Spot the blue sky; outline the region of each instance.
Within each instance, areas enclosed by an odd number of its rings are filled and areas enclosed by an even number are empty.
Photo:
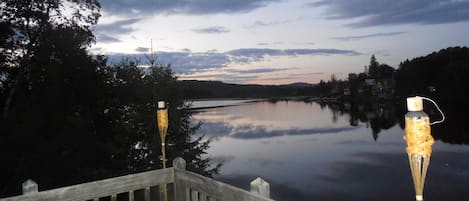
[[[152,47],[160,63],[170,63],[173,69],[181,79],[216,80],[233,83],[280,84],[296,82],[305,82],[316,83],[323,79],[328,80],[332,74],[344,79],[350,72],[363,72],[373,53],[380,63],[386,63],[397,68],[401,61],[428,54],[434,51],[451,46],[469,46],[469,0],[463,0],[385,0],[321,0],[317,1],[283,0],[143,0],[136,1],[123,0],[101,0],[102,16],[94,32],[98,42],[90,48],[90,52],[109,55],[111,62],[117,62],[123,57],[140,58],[143,64]]]

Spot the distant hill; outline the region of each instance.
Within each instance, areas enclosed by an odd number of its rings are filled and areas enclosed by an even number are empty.
[[[183,90],[185,99],[195,99],[218,98],[266,98],[275,97],[298,96],[310,96],[313,92],[312,84],[299,82],[285,85],[263,85],[249,84],[245,85],[224,83],[220,81],[209,81],[188,80],[178,81]]]
[[[298,87],[313,87],[314,85],[314,84],[302,82],[295,82],[297,83],[292,83],[285,86]]]

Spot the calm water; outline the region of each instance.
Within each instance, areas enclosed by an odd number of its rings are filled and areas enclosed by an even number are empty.
[[[317,103],[287,101],[273,102],[239,102],[234,106],[205,109],[194,115],[194,120],[205,122],[197,134],[212,138],[211,148],[207,152],[217,163],[222,161],[223,165],[217,179],[245,189],[249,189],[249,182],[259,176],[271,184],[271,197],[277,200],[342,200],[346,201],[389,200],[414,200],[413,184],[405,150],[406,145],[402,138],[405,133],[398,124],[393,110],[379,107],[372,107],[366,112],[364,108],[359,108],[362,114],[352,115],[330,106],[322,106]],[[426,183],[424,196],[426,201],[447,200],[469,200],[469,146],[447,144],[436,140],[434,147]],[[206,102],[200,102],[195,104],[207,106]],[[223,105],[215,101],[216,105]]]

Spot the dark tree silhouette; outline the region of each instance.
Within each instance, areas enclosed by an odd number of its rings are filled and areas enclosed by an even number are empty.
[[[368,76],[374,78],[378,76],[379,72],[379,64],[376,59],[374,55],[372,55],[370,59],[370,62],[368,68]]]
[[[469,48],[465,47],[449,47],[422,57],[415,58],[411,60],[406,60],[400,64],[396,74],[396,93],[401,97],[406,97],[418,95],[428,96],[440,104],[441,109],[445,112],[447,119],[443,124],[433,126],[432,135],[437,139],[453,143],[469,143],[469,137],[465,121],[467,115],[465,111],[465,105],[469,102],[469,98],[465,94],[469,93],[469,86],[465,81],[469,76]],[[438,111],[431,107],[425,109],[430,115],[430,119],[440,119]]]
[[[147,75],[137,63],[128,60],[114,66],[108,66],[105,57],[88,55],[87,49],[94,41],[92,30],[99,16],[99,3],[94,0],[50,0],[20,1],[6,0],[1,3],[0,60],[0,155],[2,166],[0,172],[0,197],[17,194],[22,182],[29,178],[34,179],[44,189],[67,185],[150,169],[159,168],[161,163],[159,159],[160,145],[156,125],[155,104],[157,100],[164,100],[170,103],[169,111],[170,123],[168,134],[168,160],[180,155],[188,161],[188,169],[210,176],[217,168],[209,168],[209,159],[203,156],[209,142],[190,138],[198,127],[190,124],[191,114],[183,102],[181,90],[176,83],[177,78],[168,66],[152,65]],[[64,5],[72,5],[72,10],[64,11]]]

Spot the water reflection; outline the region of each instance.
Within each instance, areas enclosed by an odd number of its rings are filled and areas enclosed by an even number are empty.
[[[225,122],[206,122],[199,133],[207,133],[206,136],[210,137],[229,136],[233,138],[246,139],[250,139],[269,138],[281,136],[286,135],[305,135],[326,134],[335,133],[354,130],[359,127],[346,127],[324,128],[314,128],[302,129],[298,128],[282,129],[277,129],[273,130],[265,126],[246,125],[235,127]]]
[[[338,115],[342,116],[346,114],[349,116],[349,122],[351,126],[357,126],[361,123],[365,123],[367,127],[371,128],[373,140],[377,141],[379,136],[378,134],[383,130],[390,129],[398,123],[398,119],[402,118],[396,111],[396,104],[391,102],[373,103],[352,103],[320,103],[322,108],[328,107],[332,110],[333,116],[332,121],[336,121]]]
[[[391,102],[379,102],[357,103],[351,102],[341,103],[337,102],[327,103],[319,103],[322,109],[329,108],[332,113],[332,121],[335,122],[339,116],[345,115],[349,116],[349,124],[356,127],[359,123],[363,123],[371,129],[373,139],[378,141],[379,134],[382,130],[386,130],[398,125],[403,129],[404,127],[404,116],[406,112],[406,107],[401,100],[399,103]],[[435,139],[454,144],[469,144],[469,137],[467,127],[465,127],[466,114],[462,112],[455,112],[447,109],[447,118],[444,123],[432,126],[432,134]],[[434,108],[430,107],[426,107],[425,110],[430,116],[432,120],[441,118],[439,112]]]
[[[217,161],[224,164],[220,173],[216,178],[236,186],[247,189],[249,182],[259,176],[271,183],[272,197],[277,200],[364,200],[412,200],[414,195],[410,172],[405,149],[406,144],[402,139],[404,133],[400,125],[400,117],[405,113],[392,104],[325,104],[290,101],[279,101],[277,102],[254,102],[244,103],[234,106],[201,110],[193,118],[204,123],[198,134],[215,139],[207,153]],[[461,200],[469,183],[469,146],[456,146],[436,141],[429,170],[425,193],[426,201],[437,200]]]

